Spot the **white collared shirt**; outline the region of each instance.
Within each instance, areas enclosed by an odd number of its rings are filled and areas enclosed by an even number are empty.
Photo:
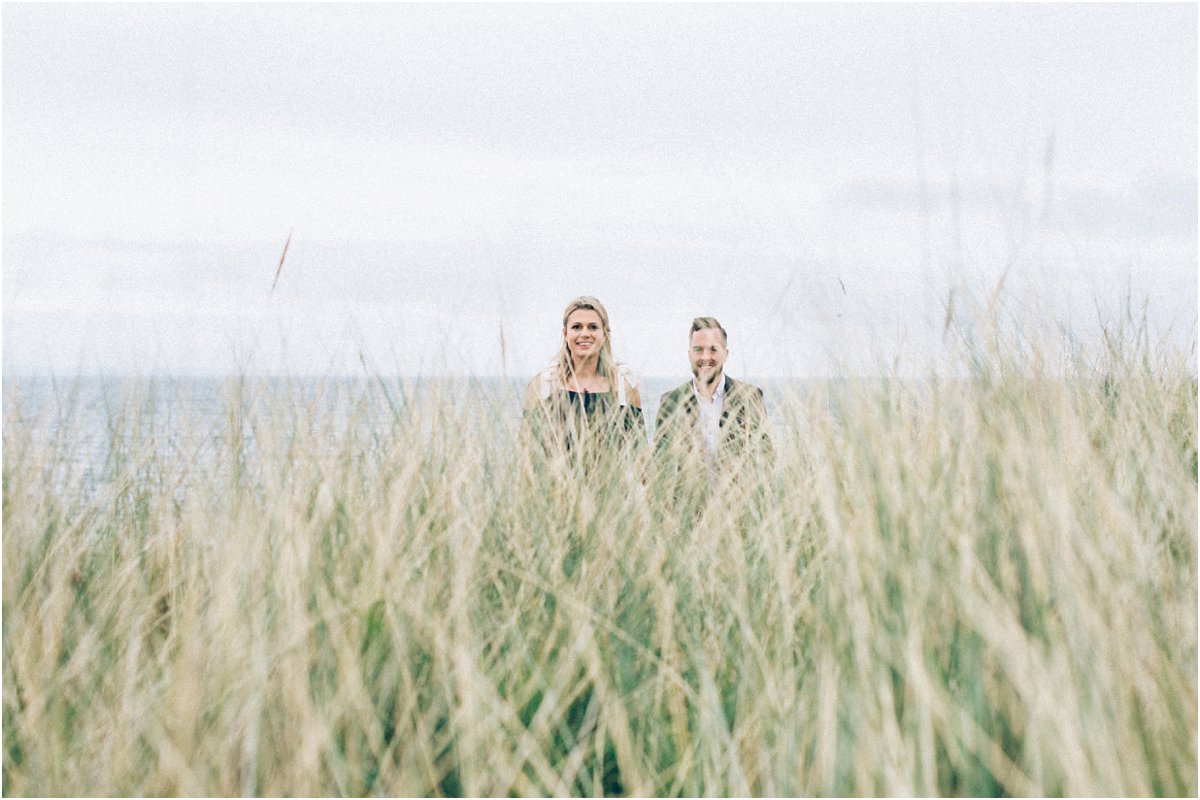
[[[692,381],[692,389],[697,401],[700,418],[700,425],[705,445],[706,454],[710,459],[716,456],[720,432],[720,424],[723,408],[725,379],[723,375],[719,382],[711,400],[705,399],[698,390],[694,377]]]

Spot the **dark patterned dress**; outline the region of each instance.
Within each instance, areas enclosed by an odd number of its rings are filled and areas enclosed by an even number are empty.
[[[524,413],[524,424],[531,439],[548,455],[572,453],[579,456],[593,455],[598,459],[602,453],[637,449],[646,444],[646,431],[641,409],[631,405],[618,403],[612,392],[578,392],[567,390],[560,390],[552,393]]]

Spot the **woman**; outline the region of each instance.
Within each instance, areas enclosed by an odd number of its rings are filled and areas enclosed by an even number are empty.
[[[637,382],[631,370],[615,361],[612,352],[611,335],[607,311],[596,298],[584,296],[573,299],[567,306],[563,316],[562,347],[553,362],[529,383],[525,393],[525,428],[549,451],[579,452],[591,449],[601,452],[617,448],[640,448],[646,441]]]

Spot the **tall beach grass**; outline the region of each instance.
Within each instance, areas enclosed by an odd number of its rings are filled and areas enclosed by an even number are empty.
[[[83,466],[70,397],[35,416],[7,386],[3,454],[3,786],[5,795],[1196,795],[1197,411],[1194,354],[1118,328],[1098,350],[1073,350],[1061,341],[982,338],[964,346],[956,370],[919,381],[888,377],[783,399],[774,411],[775,468],[716,487],[700,503],[673,503],[645,473],[619,465],[551,475],[518,454],[518,420],[485,394],[416,398],[383,378],[326,405],[285,384],[230,380],[220,420],[174,420],[169,439],[152,423],[156,404],[177,403],[168,384],[127,388],[111,409],[100,466]]]

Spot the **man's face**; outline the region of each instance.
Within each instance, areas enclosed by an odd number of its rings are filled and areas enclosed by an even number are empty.
[[[719,329],[707,328],[692,332],[690,341],[689,356],[692,371],[699,384],[713,384],[722,377],[723,367],[729,353]]]

